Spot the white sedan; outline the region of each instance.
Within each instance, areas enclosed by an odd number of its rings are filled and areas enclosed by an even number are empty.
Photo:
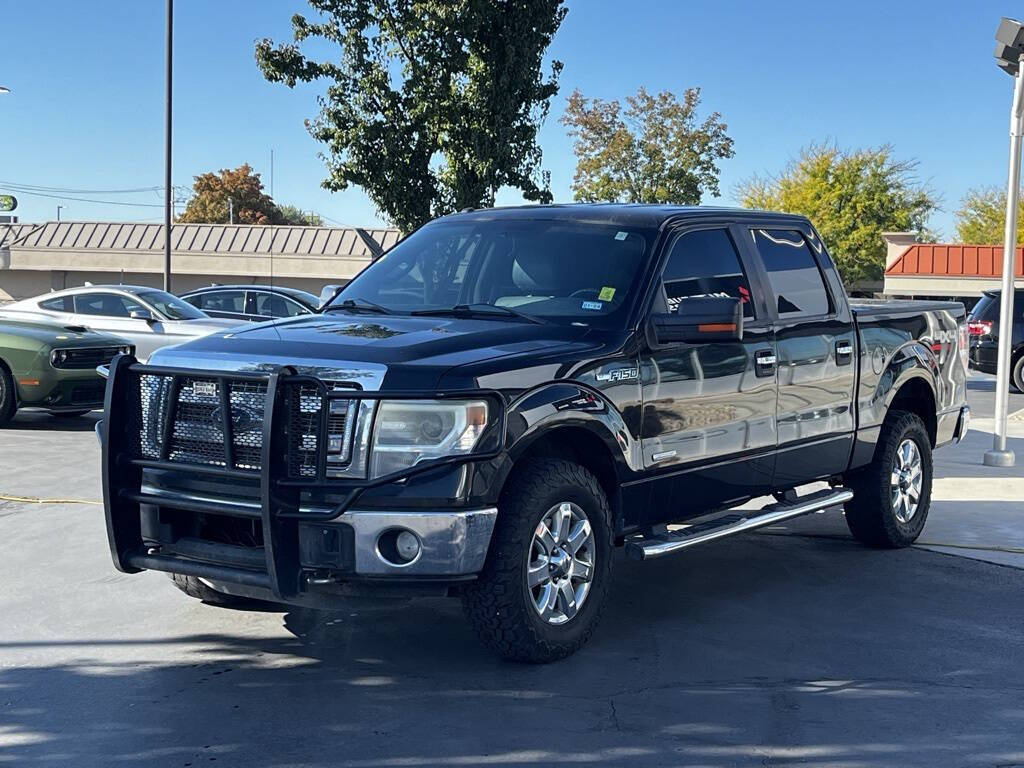
[[[135,345],[137,358],[144,361],[157,349],[242,325],[244,321],[212,318],[197,308],[169,293],[153,288],[124,285],[92,285],[58,291],[6,305],[0,310],[0,314],[10,317],[46,317],[60,324],[82,326],[97,331],[110,333],[129,340]]]

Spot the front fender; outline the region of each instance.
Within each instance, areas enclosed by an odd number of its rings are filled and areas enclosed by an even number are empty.
[[[639,470],[641,466],[641,454],[639,442],[631,433],[623,416],[609,399],[599,391],[575,382],[559,382],[546,385],[522,395],[510,404],[507,423],[506,446],[510,457],[514,460],[524,454],[535,441],[558,428],[574,428],[583,429],[595,435],[605,444],[612,456],[621,480],[625,474]]]

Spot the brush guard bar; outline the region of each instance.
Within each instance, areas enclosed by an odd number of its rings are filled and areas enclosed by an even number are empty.
[[[298,595],[302,588],[299,535],[300,522],[345,522],[344,514],[363,490],[428,471],[439,466],[493,459],[503,451],[507,416],[504,399],[496,390],[466,390],[455,392],[366,392],[354,384],[341,387],[282,367],[264,372],[217,371],[142,365],[131,355],[118,355],[110,365],[105,397],[105,418],[101,424],[103,497],[108,544],[115,567],[124,573],[157,570],[262,588],[281,600]],[[328,469],[327,446],[332,400],[354,401],[357,414],[363,404],[387,399],[484,399],[488,404],[488,424],[471,453],[422,462],[411,468],[369,480],[369,455],[361,457],[367,470],[360,476],[333,477]],[[193,512],[257,519],[262,530],[264,562],[254,562],[253,553],[235,552],[242,547],[211,543],[205,550],[214,556],[204,560],[153,551],[144,543],[141,522],[142,504]],[[259,506],[182,498],[177,500],[144,492],[143,473],[147,470],[169,470],[186,475],[246,482],[259,488]],[[216,407],[205,410],[222,442],[220,456],[209,452],[210,440],[202,444],[206,453],[197,457],[181,450],[181,411],[195,406],[184,385],[196,390],[196,381],[208,385],[203,394],[216,399]],[[323,490],[342,501],[324,506],[300,505],[302,491]],[[163,382],[159,410],[143,405],[143,389],[157,377]],[[316,466],[296,461],[296,450],[309,459],[310,436],[316,434]],[[312,408],[294,408],[297,399],[319,397],[320,407],[311,415]],[[238,392],[262,396],[262,408],[254,415],[253,398],[242,403]]]

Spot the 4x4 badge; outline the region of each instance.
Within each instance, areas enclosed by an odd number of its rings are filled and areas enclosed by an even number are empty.
[[[635,379],[639,378],[639,372],[637,367],[626,367],[613,369],[605,372],[596,374],[596,379],[600,381],[617,382]]]

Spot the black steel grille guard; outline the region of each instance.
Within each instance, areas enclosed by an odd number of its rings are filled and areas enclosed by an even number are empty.
[[[503,452],[506,432],[507,411],[504,397],[496,390],[370,392],[357,389],[334,389],[314,376],[296,374],[284,367],[264,372],[219,371],[142,365],[131,355],[117,355],[110,365],[105,396],[105,415],[101,426],[104,511],[111,556],[118,571],[131,573],[146,569],[162,570],[269,588],[276,597],[284,598],[299,593],[298,520],[328,520],[344,513],[365,489],[407,478],[442,466],[491,459]],[[335,478],[327,475],[326,440],[331,400],[399,400],[403,399],[482,399],[488,402],[489,414],[494,414],[471,453],[422,462],[416,466],[376,478]],[[141,530],[141,504],[169,506],[167,500],[142,492],[142,472],[147,468],[259,483],[260,509],[267,566],[265,572],[194,561],[145,551]],[[217,382],[220,401],[220,432],[224,437],[224,466],[218,462],[194,463],[169,458],[181,382],[186,379]],[[317,430],[319,451],[315,477],[292,477],[289,473],[289,396],[300,390],[316,389],[321,401]],[[238,468],[234,456],[231,385],[238,382],[266,387],[262,421],[261,457],[258,468]],[[169,378],[169,390],[163,411],[159,457],[143,455],[139,419],[132,415],[140,400],[140,379],[144,376]],[[334,491],[343,495],[343,501],[327,512],[300,511],[300,492],[315,489]],[[192,500],[185,505],[190,511],[257,516],[223,505]]]

